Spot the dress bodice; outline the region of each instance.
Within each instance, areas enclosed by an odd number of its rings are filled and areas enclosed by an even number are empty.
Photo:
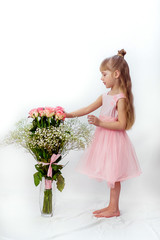
[[[117,104],[118,100],[122,98],[126,98],[124,94],[122,93],[114,95],[109,95],[108,93],[104,93],[102,96],[102,105],[100,113],[100,117],[102,118],[107,117],[112,119],[112,118],[116,120],[118,117]]]

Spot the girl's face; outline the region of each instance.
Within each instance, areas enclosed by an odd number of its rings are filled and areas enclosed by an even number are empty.
[[[101,79],[106,87],[107,88],[112,88],[114,86],[115,80],[111,71],[107,70],[101,72],[102,74],[102,75]]]

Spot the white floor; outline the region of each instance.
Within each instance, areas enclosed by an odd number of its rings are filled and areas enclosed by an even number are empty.
[[[32,199],[33,196],[13,194],[11,195],[1,196],[0,207],[1,219],[0,236],[0,240],[39,240],[55,239],[62,240],[82,239],[95,240],[99,239],[117,240],[121,239],[126,240],[143,240],[141,239],[150,240],[156,240],[160,239],[160,207],[158,203],[142,204],[130,202],[130,205],[126,202],[121,203],[121,216],[107,219],[108,218],[95,218],[92,213],[93,210],[98,209],[107,205],[103,201],[97,200],[96,202],[90,199],[56,199],[56,203],[54,216],[50,218],[41,217],[40,214],[37,199]]]
[[[60,193],[56,188],[55,209],[53,217],[49,218],[41,217],[39,207],[39,187],[35,187],[33,183],[34,164],[36,163],[33,158],[22,150],[14,147],[7,147],[0,150],[1,162],[0,187],[0,240],[50,240],[48,239],[67,240],[83,239],[92,240],[122,240],[160,240],[160,202],[158,186],[151,182],[148,175],[145,176],[145,165],[143,168],[143,176],[126,181],[121,184],[120,207],[121,215],[118,217],[96,219],[92,213],[93,211],[107,206],[109,199],[109,190],[104,182],[100,183],[85,176],[78,174],[74,170],[81,153],[72,153],[66,157],[65,161],[72,159],[63,171],[66,183],[64,190]]]

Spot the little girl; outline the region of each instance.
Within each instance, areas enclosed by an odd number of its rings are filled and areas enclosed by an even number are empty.
[[[134,109],[133,102],[132,87],[128,64],[123,57],[126,53],[124,49],[117,52],[119,53],[117,55],[107,58],[101,63],[100,68],[102,75],[102,81],[107,88],[112,88],[109,92],[103,94],[94,102],[91,105],[70,113],[66,113],[66,117],[71,118],[86,115],[92,112],[102,106],[99,118],[93,115],[88,115],[88,122],[96,126],[96,130],[92,142],[84,154],[84,158],[79,163],[77,169],[82,173],[86,174],[90,177],[96,178],[98,180],[105,180],[110,188],[110,201],[108,207],[93,212],[95,217],[107,217],[107,218],[120,215],[119,206],[119,198],[121,186],[120,182],[129,178],[137,176],[141,174],[141,170],[132,144],[125,130],[130,129],[134,123]]]

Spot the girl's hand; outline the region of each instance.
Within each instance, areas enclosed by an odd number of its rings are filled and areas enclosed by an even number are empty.
[[[100,124],[100,119],[93,115],[88,115],[88,121],[91,125],[92,124],[96,126],[99,126]]]
[[[74,112],[70,113],[65,112],[65,118],[75,118],[76,116]]]

